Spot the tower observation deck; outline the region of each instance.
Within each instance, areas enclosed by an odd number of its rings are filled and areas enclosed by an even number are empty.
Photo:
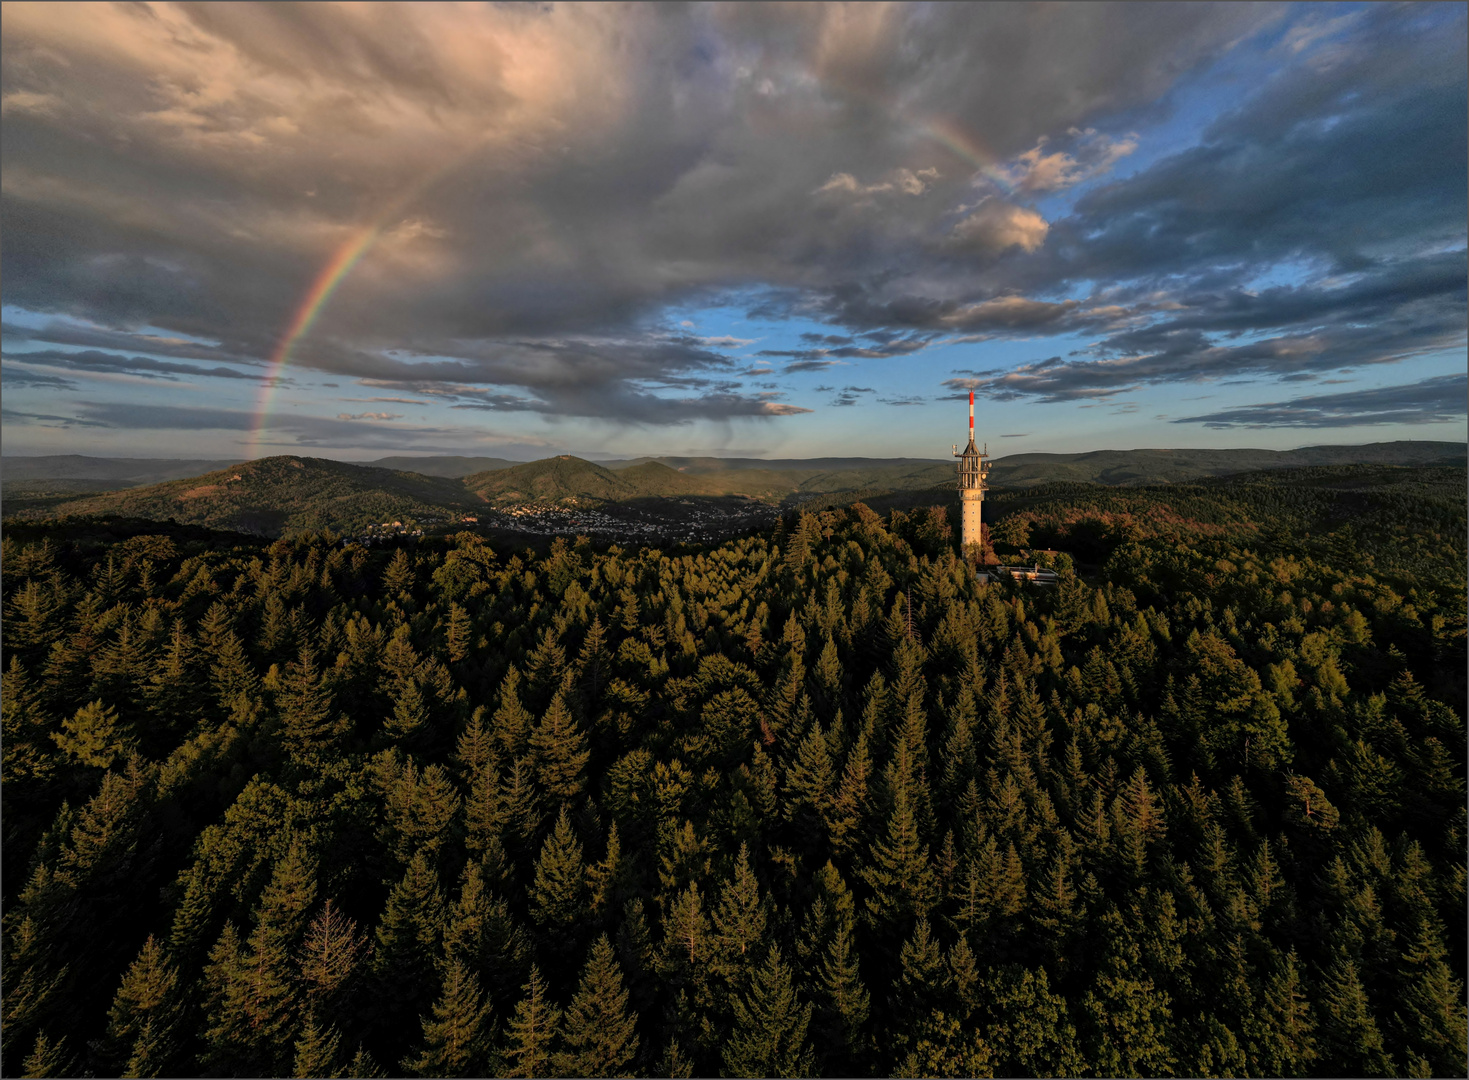
[[[969,439],[962,453],[954,446],[952,455],[958,458],[958,485],[961,501],[961,523],[962,551],[967,555],[979,551],[969,546],[982,544],[982,504],[987,475],[991,466],[987,449],[981,450],[976,445],[974,435],[974,394],[971,389],[969,400]]]

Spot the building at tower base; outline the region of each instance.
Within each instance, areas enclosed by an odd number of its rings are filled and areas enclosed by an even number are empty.
[[[953,449],[954,456],[958,458],[958,485],[961,503],[961,549],[966,557],[977,558],[983,541],[982,505],[987,475],[991,464],[987,450],[981,450],[976,445],[974,435],[974,394],[971,389],[969,404],[969,435],[967,444],[961,453],[956,444]]]

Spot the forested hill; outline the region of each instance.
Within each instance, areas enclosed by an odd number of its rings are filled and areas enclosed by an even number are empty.
[[[494,548],[470,533],[376,549],[309,536],[276,542],[133,522],[9,525],[4,542],[3,822],[5,975],[0,1065],[7,1075],[1139,1075],[1462,1075],[1465,1059],[1465,503],[1433,483],[1376,496],[1363,478],[1205,485],[1183,493],[1065,488],[1016,495],[1013,543],[1089,543],[1087,577],[1057,554],[1058,587],[979,582],[957,553],[942,509],[880,517],[863,506],[792,517],[774,531],[707,548],[630,551],[559,541],[543,556]],[[1361,552],[1353,538],[1387,520],[1436,539],[1405,557]]]

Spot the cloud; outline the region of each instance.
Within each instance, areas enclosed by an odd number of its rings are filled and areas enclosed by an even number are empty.
[[[126,356],[94,350],[74,352],[56,349],[35,349],[22,352],[5,353],[5,358],[13,361],[85,372],[130,374],[147,378],[175,381],[181,376],[257,380],[261,379],[261,373],[247,373],[221,366],[210,368],[138,356]]]
[[[840,363],[840,361],[831,359],[801,359],[785,365],[783,372],[788,375],[792,374],[825,370]]]
[[[395,414],[384,412],[365,412],[357,414],[341,413],[337,415],[337,419],[347,421],[360,421],[364,420],[379,421],[389,421],[403,418],[401,414]]]
[[[1049,402],[1108,397],[1143,385],[1274,376],[1297,380],[1340,369],[1344,364],[1381,365],[1462,348],[1465,334],[1466,276],[1469,266],[1464,250],[1380,263],[1345,282],[1278,287],[1255,293],[1237,288],[1183,295],[1166,318],[1101,339],[1079,359],[1055,357],[1019,365],[1008,371],[967,372],[968,380],[948,380],[947,386],[975,390],[1004,401],[1027,397]]]
[[[110,426],[103,422],[81,418],[27,412],[0,407],[0,419],[14,424],[26,425],[33,424],[37,426],[62,428],[81,427],[101,427]]]
[[[1197,423],[1213,429],[1246,428],[1256,429],[1277,427],[1316,428],[1374,426],[1389,424],[1415,425],[1452,422],[1464,418],[1469,390],[1469,375],[1456,374],[1428,378],[1415,383],[1296,398],[1288,401],[1235,407],[1209,414],[1175,419],[1173,423]]]
[[[1047,154],[1043,148],[1051,141],[1044,135],[1032,149],[1014,159],[998,171],[1011,187],[1025,193],[1039,193],[1059,191],[1103,175],[1109,171],[1117,161],[1135,151],[1139,142],[1135,133],[1115,139],[1091,129],[1084,131],[1074,129],[1069,133],[1075,140],[1075,154],[1060,150]]]
[[[333,255],[375,227],[378,236],[292,351],[290,370],[372,383],[454,407],[645,424],[788,416],[803,410],[726,384],[769,373],[729,354],[752,340],[697,336],[671,319],[702,304],[735,303],[764,318],[823,322],[830,331],[775,355],[794,371],[911,355],[957,334],[982,339],[1087,333],[1083,354],[975,376],[992,395],[1056,401],[1109,397],[1133,386],[1234,376],[1279,379],[1463,348],[1465,299],[1449,282],[1464,244],[1465,97],[1463,8],[1371,6],[1341,17],[1255,5],[1068,7],[1064,20],[1042,5],[637,5],[161,5],[10,5],[0,46],[5,304],[45,318],[41,329],[4,326],[11,338],[73,359],[33,360],[68,371],[121,371],[158,380],[257,377]],[[1232,97],[1228,111],[1128,177],[1116,168],[1190,87]],[[1269,48],[1279,73],[1241,90],[1201,80],[1219,56]],[[1269,42],[1250,36],[1271,22],[1284,27]]]
[[[957,223],[951,234],[957,245],[964,248],[998,252],[1014,247],[1030,253],[1038,250],[1045,240],[1051,226],[1037,211],[988,197],[981,203],[980,207]]]
[[[889,179],[871,184],[863,185],[847,172],[834,173],[824,184],[814,190],[813,194],[841,194],[860,197],[886,193],[900,193],[912,196],[922,195],[940,175],[938,168],[930,167],[916,171],[906,168],[900,168],[892,172]]]
[[[45,388],[72,391],[79,388],[76,382],[60,377],[33,372],[16,366],[12,363],[7,363],[0,379],[6,389],[35,388]]]
[[[217,364],[263,365],[333,254],[378,223],[380,236],[329,299],[290,361],[296,368],[353,378],[409,378],[388,352],[424,359],[418,378],[473,383],[543,403],[547,413],[634,422],[680,413],[639,396],[643,378],[708,378],[720,341],[673,343],[658,330],[664,310],[762,286],[796,304],[832,302],[847,283],[902,285],[915,268],[933,264],[974,167],[935,137],[915,138],[916,118],[947,116],[1001,160],[1151,102],[1258,26],[1267,15],[1249,7],[1076,10],[1060,21],[1031,6],[985,8],[497,5],[228,6],[163,3],[145,6],[7,8],[1,74],[5,302],[58,324],[35,340],[126,355]],[[965,239],[938,274],[958,290],[999,247],[1032,252],[1044,232],[1034,211],[992,205],[958,231]],[[749,399],[695,398],[688,415],[753,415]]]

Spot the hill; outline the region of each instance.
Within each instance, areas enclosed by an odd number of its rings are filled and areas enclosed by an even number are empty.
[[[1419,465],[1463,462],[1466,458],[1465,443],[1398,441],[1354,446],[1316,446],[1287,451],[1249,449],[1187,450],[1159,449],[1103,450],[1077,454],[1019,454],[996,458],[990,481],[993,486],[1011,487],[1062,481],[1122,485],[1190,482],[1212,477],[1262,470],[1322,466],[1379,465]]]
[[[179,521],[213,528],[274,535],[329,528],[339,531],[358,531],[370,523],[409,519],[443,521],[481,502],[456,481],[317,458],[283,456],[267,458],[190,478],[63,502],[53,508],[56,515],[111,515]]]
[[[613,501],[637,497],[645,493],[612,471],[589,461],[568,455],[540,460],[503,469],[477,473],[463,478],[463,487],[487,503],[509,503],[531,501],[563,502],[569,500]]]
[[[190,459],[104,458],[79,455],[43,455],[39,456],[6,456],[0,459],[0,475],[7,488],[15,481],[92,480],[131,485],[142,485],[197,476],[203,473],[223,469],[235,463],[235,459]]]
[[[441,456],[408,456],[404,455],[380,458],[361,464],[398,471],[418,473],[429,476],[456,479],[482,472],[512,467],[520,463],[511,460],[491,457]]]

